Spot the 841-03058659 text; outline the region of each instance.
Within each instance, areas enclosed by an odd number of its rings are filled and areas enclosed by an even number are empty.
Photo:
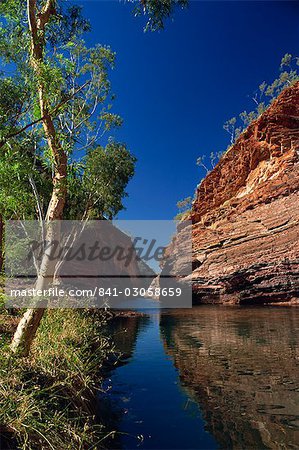
[[[177,297],[182,295],[182,289],[178,287],[174,288],[175,287],[167,287],[161,288],[157,287],[153,288],[149,287],[149,288],[126,287],[123,291],[116,288],[98,288],[98,295],[102,297],[108,297],[112,296],[116,297],[120,296],[131,297],[150,297],[154,296],[158,297],[161,296]]]
[[[11,289],[10,293],[11,297],[47,297],[49,298],[54,297],[56,298],[68,296],[73,297],[131,297],[178,297],[182,295],[182,289],[178,287],[168,287],[161,288],[157,287],[153,288],[148,288],[126,287],[122,289],[114,287],[105,288],[98,286],[91,289],[80,289],[51,287],[47,289],[41,290],[33,288],[31,289]]]

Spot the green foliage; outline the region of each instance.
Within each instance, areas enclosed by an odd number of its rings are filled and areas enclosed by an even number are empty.
[[[179,209],[179,213],[175,216],[175,220],[181,220],[184,215],[188,213],[191,209],[192,205],[192,200],[191,196],[189,196],[177,202],[177,208]]]
[[[230,135],[230,140],[231,144],[233,143],[235,139],[236,129],[236,121],[237,121],[236,117],[233,117],[225,122],[223,126],[224,130]]]
[[[125,146],[117,143],[111,142],[105,148],[99,147],[93,151],[89,152],[86,158],[86,166],[82,180],[83,187],[89,194],[89,198],[92,204],[93,212],[97,214],[101,213],[111,218],[117,214],[123,208],[122,199],[127,195],[125,189],[129,181],[134,174],[134,167],[136,159],[132,156]]]
[[[135,16],[139,16],[143,15],[147,17],[147,22],[145,27],[145,31],[155,31],[164,28],[164,24],[166,19],[172,16],[172,15],[176,7],[185,8],[188,4],[188,0],[126,0],[132,3],[136,4],[134,11]]]
[[[83,17],[81,8],[74,5],[70,7],[61,1],[55,1],[55,10],[51,15],[44,31],[40,31],[39,39],[43,48],[43,60],[39,62],[39,68],[36,72],[30,63],[31,53],[31,39],[25,2],[21,0],[2,0],[0,4],[0,58],[3,69],[0,79],[0,145],[4,148],[0,160],[0,213],[6,217],[31,218],[45,215],[51,191],[50,184],[55,162],[45,140],[41,119],[38,91],[38,86],[42,85],[48,110],[54,120],[57,139],[68,157],[68,197],[64,218],[99,217],[113,217],[123,206],[122,201],[126,194],[125,187],[133,174],[135,160],[124,145],[110,142],[105,146],[99,145],[104,134],[123,124],[119,115],[111,111],[113,96],[107,72],[114,66],[115,55],[108,46],[87,47],[82,35],[90,30],[90,23]],[[135,15],[144,14],[147,18],[146,30],[153,31],[164,27],[164,21],[171,16],[176,7],[185,7],[188,0],[143,0],[135,2]],[[46,0],[37,0],[36,5],[39,12],[47,5]],[[23,155],[24,143],[31,148]]]
[[[15,130],[17,126],[19,118],[22,113],[24,108],[28,106],[27,99],[28,101],[28,89],[19,81],[17,77],[4,77],[3,74],[0,78],[0,140],[7,134],[8,130],[11,132]]]
[[[64,218],[80,219],[87,214],[91,217],[112,217],[123,207],[122,200],[126,196],[125,187],[133,174],[135,159],[124,145],[110,142],[108,145],[100,146],[105,134],[122,125],[121,117],[112,111],[113,96],[108,76],[109,71],[114,67],[115,53],[107,46],[96,45],[92,47],[86,46],[83,36],[90,28],[90,24],[82,15],[81,8],[75,6],[65,7],[63,2],[56,2],[56,13],[51,17],[41,38],[44,43],[44,60],[40,63],[38,74],[34,73],[30,64],[30,40],[25,2],[18,0],[0,2],[0,59],[3,69],[0,75],[0,213],[6,218],[37,218],[45,217],[51,193],[52,174],[55,162],[46,142],[42,125],[38,94],[38,84],[43,84],[45,92],[45,100],[53,118],[57,137],[68,157],[68,197]],[[40,9],[46,2],[41,0],[36,3]]]
[[[232,145],[244,130],[250,125],[252,121],[258,118],[266,109],[271,103],[286,87],[290,86],[299,79],[299,58],[287,53],[282,59],[280,65],[280,73],[278,78],[268,85],[265,81],[260,84],[259,87],[252,97],[252,99],[255,105],[255,109],[249,112],[245,111],[241,112],[238,118],[234,117],[225,122],[223,126],[224,130],[230,135],[230,145]]]
[[[222,152],[215,152],[211,151],[207,162],[206,159],[206,155],[202,155],[197,158],[196,165],[204,169],[207,176],[210,172],[216,165],[222,156]],[[196,191],[193,198],[190,196],[184,199],[177,202],[177,206],[179,210],[179,212],[175,217],[176,220],[181,220],[185,214],[191,211],[193,201],[196,199]],[[232,125],[234,125],[234,121],[232,121]]]
[[[79,36],[87,32],[91,31],[91,27],[89,21],[83,17],[82,12],[82,7],[77,5],[73,5],[63,10],[63,3],[57,5],[58,14],[54,17],[52,22],[51,27],[48,32],[48,42],[54,47],[65,44],[67,45],[74,40]]]
[[[84,217],[97,218],[112,218],[123,208],[122,199],[127,196],[125,189],[128,183],[134,174],[135,159],[127,149],[125,145],[111,141],[104,147],[100,146],[88,152],[86,156],[81,163],[72,165],[72,169],[69,173],[69,193],[67,201],[65,215],[67,218],[80,219]]]
[[[31,148],[29,146],[25,147],[26,143],[24,139],[21,149],[18,143],[12,143],[12,146],[6,146],[0,153],[0,211],[3,217],[7,219],[13,218],[14,219],[34,219],[36,215],[36,211],[37,205],[35,196],[31,186],[30,181],[35,183],[39,192],[39,199],[45,207],[46,206],[50,195],[51,187],[51,180],[49,176],[47,177],[45,171],[38,166],[38,159],[34,161],[30,152]]]
[[[222,128],[228,133],[230,141],[228,148],[230,148],[246,128],[264,112],[269,105],[280,93],[284,89],[299,80],[299,57],[295,57],[288,53],[284,55],[281,61],[280,68],[280,76],[268,85],[265,81],[260,84],[258,89],[252,97],[252,99],[255,105],[255,109],[248,112],[246,110],[240,113],[238,117],[233,117],[225,122]],[[213,169],[220,158],[223,152],[211,152],[209,156],[209,162],[206,161],[206,156],[202,155],[197,159],[196,164],[200,167],[204,169],[207,174]],[[177,203],[178,208],[181,209],[181,204],[184,205],[184,201]],[[177,217],[182,216],[182,210],[180,213]]]
[[[257,116],[257,112],[253,111],[247,113],[247,111],[243,111],[239,116],[242,121],[244,125],[244,127],[247,127]]]
[[[121,126],[122,121],[119,115],[111,112],[112,102],[114,97],[110,91],[110,83],[108,79],[108,70],[114,67],[115,55],[108,46],[96,46],[88,49],[82,40],[77,40],[72,43],[63,45],[60,52],[55,53],[56,66],[60,66],[65,83],[60,85],[60,89],[51,94],[53,110],[60,103],[56,123],[63,147],[67,149],[68,154],[78,161],[78,155],[82,156],[82,152],[97,143],[106,131],[110,131],[115,127]],[[55,96],[55,102],[52,101]]]
[[[114,352],[114,348],[103,332],[106,321],[104,314],[89,314],[84,310],[53,310],[48,312],[40,327],[31,357],[22,361],[12,358],[4,342],[0,348],[0,414],[1,432],[7,431],[17,442],[17,448],[25,450],[33,450],[38,448],[68,450],[88,448],[101,448],[107,435],[103,425],[95,422],[94,418],[97,389],[101,382],[101,370],[108,357]],[[0,328],[11,329],[10,322],[15,322],[15,318],[7,315],[0,317]]]
[[[207,175],[215,166],[221,157],[222,156],[222,152],[218,151],[219,152],[215,152],[211,151],[209,156],[209,160],[210,161],[206,162],[206,155],[202,155],[197,158],[196,165],[203,168],[206,172]]]
[[[190,196],[185,198],[184,199],[177,202],[177,206],[180,212],[185,212],[186,210],[191,208],[192,204],[192,199]]]

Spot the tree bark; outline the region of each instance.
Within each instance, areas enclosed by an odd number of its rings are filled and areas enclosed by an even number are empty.
[[[48,23],[51,17],[56,14],[55,5],[55,0],[47,0],[43,8],[38,12],[37,7],[36,0],[27,0],[27,7],[28,21],[31,38],[31,51],[30,62],[36,77],[40,110],[45,136],[54,161],[53,189],[46,216],[46,222],[62,219],[63,211],[65,203],[67,190],[66,182],[67,174],[67,156],[58,139],[48,102],[46,88],[43,78],[42,71],[44,62],[45,42],[45,27]],[[45,307],[37,308],[28,309],[21,320],[14,336],[11,347],[14,352],[21,356],[27,356],[29,352],[41,320],[45,311]],[[44,255],[42,263],[42,269],[39,274],[36,286],[39,289],[45,289],[50,285],[53,280],[53,269],[49,260],[48,255]]]
[[[4,236],[3,229],[4,227],[3,222],[3,218],[1,214],[0,217],[0,273],[4,272],[3,271],[3,258]]]
[[[33,341],[42,318],[46,309],[40,308],[36,309],[30,308],[25,313],[19,323],[12,342],[11,347],[12,351],[18,355],[24,357],[29,355],[31,347]]]
[[[47,99],[47,94],[44,82],[42,78],[42,66],[44,61],[45,39],[45,27],[49,21],[51,16],[56,14],[54,0],[48,0],[44,8],[38,13],[36,9],[36,0],[27,0],[28,16],[29,27],[31,35],[31,63],[37,80],[40,111],[44,130],[48,145],[53,156],[54,164],[53,191],[49,205],[46,220],[61,220],[66,197],[67,156],[61,145],[57,136],[52,116],[51,115]]]
[[[27,309],[27,310],[19,323],[12,342],[11,347],[12,351],[20,356],[28,356],[33,341],[42,318],[46,310],[47,297],[43,295],[36,299],[36,307]],[[51,221],[47,224],[45,240],[47,244],[43,254],[35,287],[38,290],[44,291],[50,288],[53,284],[56,265],[55,252],[55,245],[50,245],[60,239],[60,222]]]

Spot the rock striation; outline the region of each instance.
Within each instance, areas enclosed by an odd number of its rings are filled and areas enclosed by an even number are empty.
[[[203,303],[261,304],[286,302],[299,303],[299,130],[299,81],[285,89],[264,113],[248,127],[223,156],[217,165],[198,186],[191,214],[192,224],[193,260],[193,275],[184,281],[192,282],[195,301]]]

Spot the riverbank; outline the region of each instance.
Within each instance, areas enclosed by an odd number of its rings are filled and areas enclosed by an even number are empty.
[[[96,397],[104,376],[104,368],[108,361],[117,359],[112,342],[105,334],[104,327],[110,317],[99,311],[71,310],[49,310],[42,322],[32,349],[30,357],[21,359],[14,358],[9,351],[9,343],[19,318],[9,314],[2,306],[0,313],[0,445],[1,449],[21,449],[25,450],[48,449],[71,450],[104,447],[106,438],[114,432],[107,431],[99,419],[96,410]]]

